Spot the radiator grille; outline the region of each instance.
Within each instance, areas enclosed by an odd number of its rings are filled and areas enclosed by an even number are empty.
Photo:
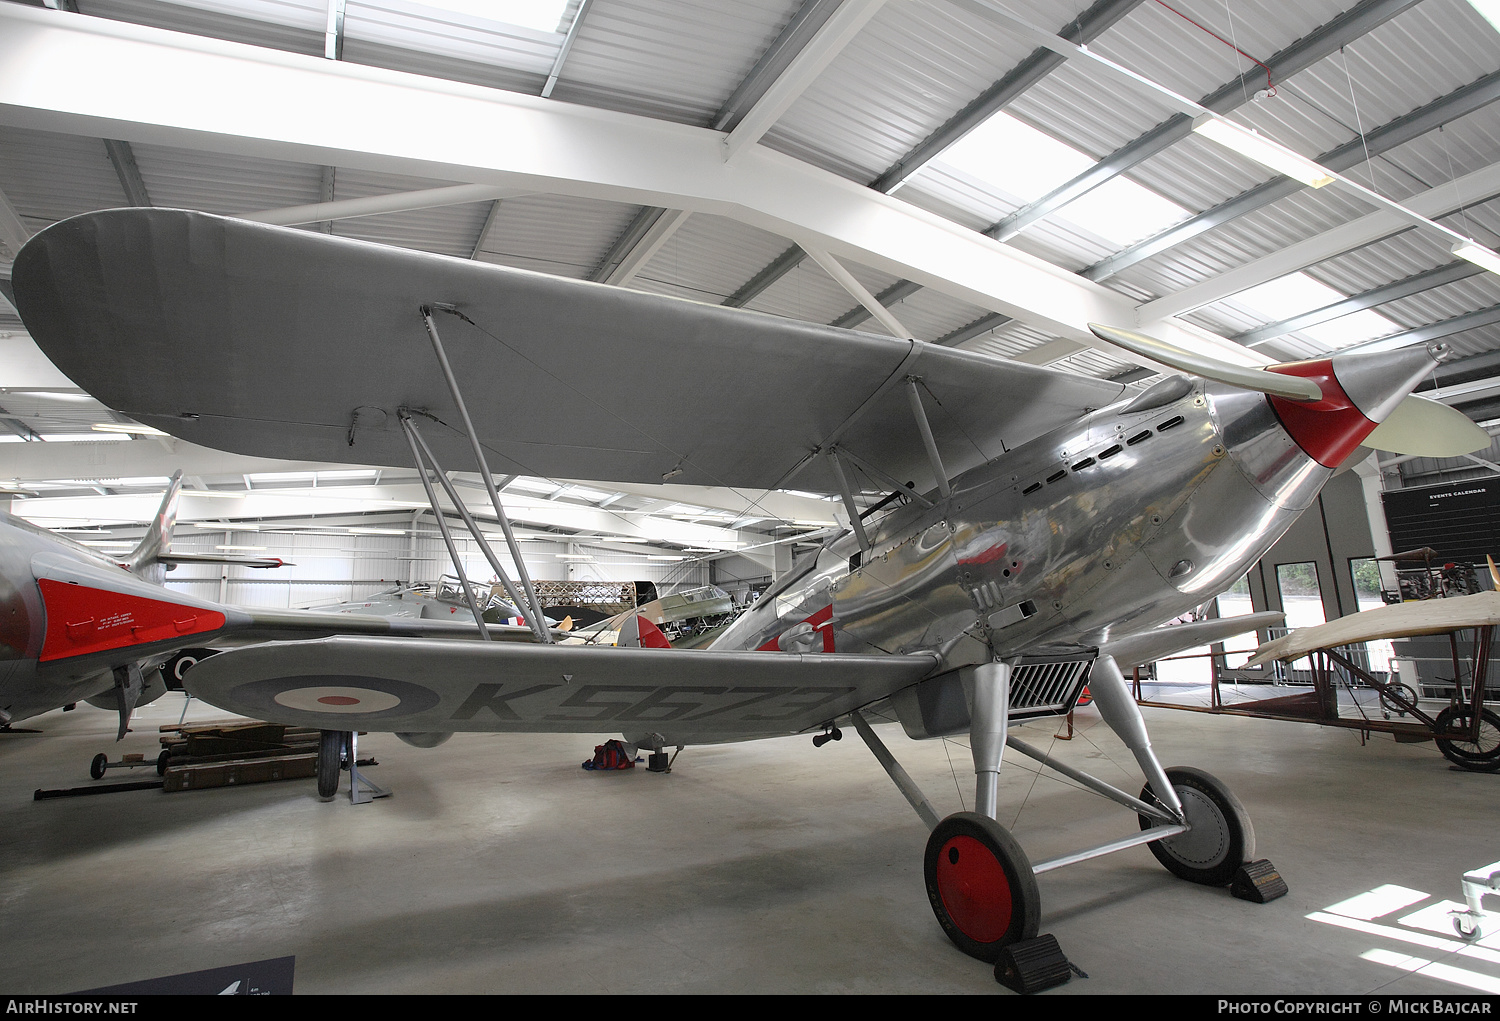
[[[1065,713],[1075,705],[1090,671],[1092,661],[1087,659],[1072,659],[1060,661],[1023,662],[1016,667],[1011,677],[1009,710],[1012,717],[1053,713]]]

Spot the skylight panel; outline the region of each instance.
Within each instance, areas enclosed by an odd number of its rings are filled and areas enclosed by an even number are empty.
[[[560,31],[560,23],[569,0],[419,0],[419,5],[484,20],[519,26],[542,32],[554,33]]]
[[[1023,203],[1033,202],[1088,170],[1097,162],[1084,153],[1003,112],[994,115],[943,152],[939,161]],[[1065,206],[1050,219],[1063,220],[1122,247],[1151,235],[1191,215],[1188,210],[1120,175]]]
[[[1472,7],[1493,26],[1500,32],[1500,0],[1469,0]]]
[[[1264,317],[1267,322],[1278,322],[1344,300],[1347,296],[1301,272],[1296,272],[1240,292],[1233,297],[1233,302],[1251,312]],[[1334,350],[1387,335],[1399,329],[1393,321],[1369,309],[1365,309],[1296,331]]]

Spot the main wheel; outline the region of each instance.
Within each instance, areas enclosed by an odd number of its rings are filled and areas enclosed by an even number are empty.
[[[1028,858],[1008,832],[994,820],[977,813],[959,813],[942,820],[929,837],[923,864],[928,895],[936,917],[953,943],[968,955],[989,963],[995,962],[1006,945],[1037,936],[1040,916],[1040,896]]]
[[[1404,716],[1414,711],[1417,705],[1417,694],[1410,686],[1400,682],[1394,682],[1379,690],[1379,701],[1386,712]]]
[[[340,774],[347,745],[347,734],[343,732],[325,730],[321,733],[316,770],[319,796],[325,799],[333,798],[338,790]]]
[[[1478,740],[1454,740],[1437,738],[1435,742],[1443,755],[1458,766],[1473,771],[1493,772],[1500,769],[1500,717],[1487,709],[1481,709]],[[1469,705],[1451,706],[1439,713],[1435,721],[1435,728],[1439,733],[1454,730],[1468,731],[1473,719],[1473,710]]]
[[[104,777],[107,767],[108,760],[106,753],[99,753],[91,760],[90,769],[90,775],[92,779],[98,780]]]
[[[1225,785],[1206,772],[1190,767],[1172,767],[1165,771],[1183,806],[1185,817],[1191,828],[1190,832],[1149,843],[1151,853],[1173,874],[1188,881],[1211,886],[1227,886],[1241,865],[1254,858],[1255,840],[1252,825],[1244,808]],[[1140,798],[1150,804],[1161,804],[1148,784]],[[1143,815],[1138,817],[1142,831],[1159,823]]]

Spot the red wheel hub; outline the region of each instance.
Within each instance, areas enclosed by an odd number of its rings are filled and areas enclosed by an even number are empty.
[[[981,943],[992,943],[1002,938],[1010,927],[1012,915],[1012,899],[1010,883],[1000,862],[986,845],[973,837],[958,835],[947,841],[941,849],[935,871],[936,883],[945,909],[952,922],[969,938]]]

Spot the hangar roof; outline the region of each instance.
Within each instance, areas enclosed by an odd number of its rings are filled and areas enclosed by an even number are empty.
[[[708,5],[680,0],[560,0],[510,5],[442,0],[54,0],[0,4],[0,262],[32,233],[68,215],[130,203],[293,220],[313,230],[879,332],[882,323],[808,251],[830,251],[910,336],[1007,359],[1140,384],[1150,371],[1079,336],[1082,316],[1104,312],[1119,326],[1155,328],[1247,362],[1313,357],[1360,344],[1447,340],[1459,357],[1434,380],[1439,394],[1482,422],[1500,418],[1500,276],[1452,257],[1454,233],[1495,249],[1500,233],[1500,36],[1488,0],[1096,0],[746,0]],[[953,251],[899,251],[840,227],[876,212],[956,225],[982,238],[1004,279],[972,280]],[[1254,130],[1366,187],[1307,188],[1191,130],[1197,106]],[[86,432],[100,408],[48,398],[25,380],[1,379],[0,418],[18,438]],[[753,197],[754,177],[837,205],[801,220],[785,197]],[[419,95],[432,115],[428,134],[371,97]],[[9,459],[16,443],[0,446],[0,477],[43,481],[29,462]],[[480,99],[512,120],[465,119],[460,112]],[[719,146],[724,172],[701,157],[704,138]],[[0,308],[0,330],[22,330],[13,310]],[[1388,221],[1391,202],[1426,218]],[[485,197],[450,190],[462,185],[493,186]]]

